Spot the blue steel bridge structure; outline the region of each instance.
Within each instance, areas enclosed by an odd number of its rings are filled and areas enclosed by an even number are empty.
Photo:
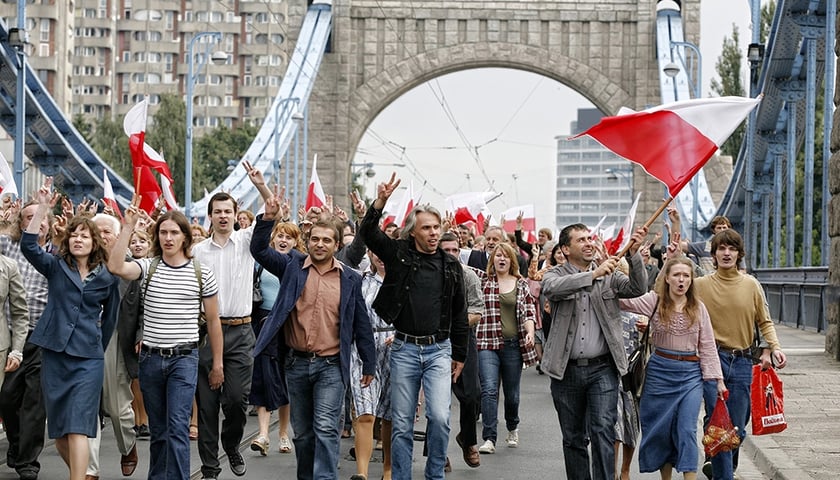
[[[726,215],[745,237],[748,255],[747,266],[764,284],[773,317],[785,323],[819,331],[825,330],[830,243],[828,235],[828,159],[834,95],[836,2],[824,0],[779,0],[769,34],[757,57],[750,57],[750,96],[764,94],[763,101],[747,120],[747,132],[734,166],[734,174],[721,202],[717,205],[711,200],[705,178],[700,174],[676,201],[688,228],[708,235],[707,222],[715,215]],[[118,203],[128,205],[134,187],[103,162],[61,111],[18,49],[9,44],[9,28],[0,20],[0,124],[16,140],[22,130],[24,155],[44,174],[54,176],[56,185],[75,201],[103,198],[103,174],[109,175]],[[250,161],[268,177],[277,174],[284,162],[291,162],[293,146],[307,122],[297,121],[296,112],[305,111],[332,29],[331,2],[313,2],[305,15],[295,49],[273,103],[251,146],[240,160]],[[692,94],[687,68],[672,77],[664,73],[663,65],[689,57],[678,5],[670,0],[662,0],[657,9],[656,36],[662,103],[687,99]],[[247,206],[257,201],[243,168],[236,168],[210,195],[224,189]],[[816,144],[817,91],[824,94],[823,144]],[[803,203],[796,203],[796,173],[804,172]],[[821,184],[815,184],[815,149],[822,149]],[[20,90],[25,98],[22,129],[16,112]],[[191,211],[196,213],[206,211],[207,196],[194,202]],[[753,25],[759,25],[759,0],[751,0]],[[819,259],[810,233],[814,228],[822,233],[818,241]],[[800,238],[796,238],[795,219],[802,219]],[[800,244],[803,259],[796,262],[794,250]],[[759,44],[758,30],[753,28],[752,44]],[[814,225],[815,212],[821,212],[821,225]],[[818,188],[822,193],[818,205],[813,201]],[[304,152],[303,176],[305,180],[306,156]],[[796,159],[804,150],[804,160]]]

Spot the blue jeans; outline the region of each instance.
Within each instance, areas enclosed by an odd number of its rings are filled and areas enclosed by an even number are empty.
[[[426,437],[428,448],[428,456],[425,468],[425,479],[430,480],[443,480],[447,446],[449,441],[451,396],[451,345],[448,339],[432,345],[417,345],[397,340],[392,343],[390,356],[391,378],[392,425],[392,479],[397,480],[411,480],[414,422],[419,390],[422,384],[426,403],[425,410],[427,421]]]
[[[165,357],[155,353],[141,351],[139,357],[139,380],[148,416],[151,435],[150,442],[150,462],[148,480],[188,480],[190,476],[190,452],[189,427],[192,405],[197,381],[198,363],[198,352],[195,348],[191,354]]]
[[[291,356],[286,360],[286,377],[291,408],[290,414],[294,435],[293,439],[297,463],[297,476],[298,480],[323,479],[338,479],[338,471],[340,435],[340,420],[346,387],[343,383],[339,356],[317,357],[313,359]]]
[[[504,406],[506,427],[509,432],[517,429],[519,422],[519,404],[520,384],[522,368],[522,358],[519,346],[519,339],[505,340],[503,348],[499,350],[479,350],[479,370],[481,385],[481,406],[483,430],[482,435],[483,440],[491,440],[495,444],[497,440],[497,423],[499,388],[500,380],[504,394]]]
[[[567,478],[571,480],[615,480],[615,452],[614,448],[615,434],[614,428],[617,414],[616,404],[618,396],[618,373],[613,361],[609,360],[587,366],[568,365],[563,380],[551,379],[551,393],[562,431],[564,460]],[[591,442],[592,462],[590,474],[590,458],[587,448],[588,442],[587,437]]]
[[[732,422],[739,430],[739,434],[742,440],[746,435],[745,426],[751,409],[750,390],[752,378],[752,361],[748,358],[734,356],[730,353],[723,351],[718,351],[724,380],[729,393],[726,403]],[[731,480],[734,474],[733,461],[733,455],[737,455],[738,449],[727,452],[722,452],[711,458],[713,470],[713,479],[718,480]],[[704,381],[703,391],[706,414],[704,424],[707,424],[717,400],[717,381]]]

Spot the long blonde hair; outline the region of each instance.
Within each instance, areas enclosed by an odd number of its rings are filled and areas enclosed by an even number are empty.
[[[654,289],[659,298],[659,302],[658,309],[661,323],[666,326],[670,325],[671,320],[671,316],[674,311],[675,307],[669,291],[669,286],[666,282],[666,278],[670,273],[671,269],[676,265],[684,265],[688,267],[691,275],[691,283],[686,292],[686,297],[687,301],[683,312],[688,320],[688,325],[691,326],[697,321],[700,303],[695,294],[694,285],[694,265],[691,260],[683,256],[667,259],[664,265],[661,273],[657,278]]]
[[[497,251],[501,250],[510,261],[510,265],[508,273],[518,279],[521,275],[519,269],[519,262],[515,251],[512,246],[506,243],[499,243],[492,251],[489,258],[486,273],[492,276],[498,276],[493,259]]]

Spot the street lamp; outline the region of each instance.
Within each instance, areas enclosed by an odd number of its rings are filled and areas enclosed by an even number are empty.
[[[634,191],[633,178],[633,171],[632,167],[625,167],[623,168],[608,168],[604,169],[604,173],[608,175],[607,179],[614,181],[620,178],[626,182],[631,195],[630,196],[632,201]]]
[[[677,57],[687,74],[691,70],[686,64],[685,58],[676,47],[680,47],[691,50],[694,54],[696,58],[696,75],[693,90],[694,99],[702,98],[702,56],[698,47],[692,43],[686,42],[671,41],[670,45],[672,53],[677,49]],[[691,182],[692,206],[692,223],[691,238],[692,242],[696,242],[698,230],[699,190],[699,183],[696,173]],[[663,70],[666,75],[673,78],[681,72],[680,66],[672,62],[666,65]]]
[[[25,30],[26,19],[25,14],[25,0],[17,0],[17,28],[9,28],[7,43],[15,50],[18,62],[18,67],[16,87],[15,124],[15,136],[13,165],[14,171],[13,176],[18,188],[23,189],[24,163],[23,159],[25,147],[25,113],[26,57],[25,46],[29,43],[27,34]]]
[[[364,174],[369,180],[376,176],[376,172],[373,167],[376,166],[383,166],[404,167],[407,165],[404,163],[382,163],[367,162],[363,163],[350,163],[351,171],[353,167],[358,167],[364,170]],[[352,192],[353,175],[351,175],[350,181],[348,187],[348,191]]]
[[[220,64],[227,61],[227,54],[223,52],[210,53],[213,44],[222,40],[222,34],[218,32],[197,32],[188,44],[188,74],[186,80],[186,135],[185,158],[185,213],[187,218],[191,218],[192,190],[192,151],[193,129],[193,91],[196,78],[206,63],[209,57],[214,64]],[[194,56],[193,51],[195,42],[202,38],[211,38],[213,42],[206,42],[204,55],[200,57],[197,68],[194,74]]]

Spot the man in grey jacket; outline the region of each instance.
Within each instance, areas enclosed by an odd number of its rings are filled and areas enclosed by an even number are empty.
[[[558,241],[568,261],[562,266],[556,266],[544,273],[542,291],[551,303],[552,327],[545,348],[541,365],[551,379],[551,393],[561,426],[566,474],[570,480],[613,480],[615,476],[614,451],[614,428],[620,375],[626,373],[627,363],[622,336],[622,324],[618,304],[618,298],[632,298],[645,294],[647,287],[646,271],[638,250],[647,232],[644,226],[633,234],[628,255],[629,277],[616,270],[619,257],[609,257],[599,263],[595,262],[596,249],[588,228],[582,224],[573,224],[562,229]],[[592,461],[591,474],[587,437],[591,440]]]

